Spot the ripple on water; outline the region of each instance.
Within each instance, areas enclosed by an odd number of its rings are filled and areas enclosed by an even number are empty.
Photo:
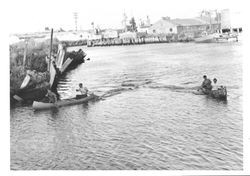
[[[101,48],[84,48],[92,60],[70,72],[59,82],[58,91],[63,99],[75,96],[78,83],[82,82],[90,90],[99,95],[106,95],[103,100],[86,104],[39,112],[33,112],[32,107],[24,107],[11,109],[10,127],[11,145],[11,169],[15,170],[44,169],[58,170],[63,169],[75,170],[80,169],[92,170],[99,169],[130,169],[203,170],[239,170],[243,168],[242,93],[242,83],[241,57],[239,53],[240,45],[213,44],[209,45],[185,44],[167,44]],[[220,84],[228,86],[228,102],[221,102],[202,96],[198,96],[191,93],[201,84],[203,74],[207,74],[211,79],[217,77]]]

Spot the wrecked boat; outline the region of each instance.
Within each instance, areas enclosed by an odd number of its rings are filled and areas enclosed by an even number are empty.
[[[78,51],[74,51],[68,52],[66,51],[66,47],[61,44],[59,44],[58,48],[58,52],[56,57],[55,60],[56,65],[60,72],[62,74],[74,69],[81,64],[85,62],[85,58],[87,54],[83,51],[80,48]]]

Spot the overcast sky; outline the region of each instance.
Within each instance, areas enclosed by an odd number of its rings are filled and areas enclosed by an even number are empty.
[[[7,25],[10,33],[18,33],[39,31],[43,31],[46,26],[51,28],[52,27],[56,29],[60,28],[60,27],[67,30],[75,28],[73,15],[73,11],[78,13],[78,29],[91,29],[91,21],[103,28],[117,28],[121,27],[122,16],[124,11],[125,11],[129,19],[134,16],[136,20],[146,18],[147,14],[150,18],[152,23],[164,16],[169,16],[172,18],[185,18],[198,16],[199,12],[204,9],[224,9],[228,8],[235,14],[240,14],[242,4],[236,1],[208,0],[207,1],[201,0],[146,0],[142,1],[134,0],[87,0],[52,0],[11,0],[6,3],[8,3],[8,7],[5,13],[8,20]]]

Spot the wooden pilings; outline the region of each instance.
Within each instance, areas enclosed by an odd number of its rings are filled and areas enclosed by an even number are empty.
[[[127,45],[139,45],[143,44],[160,43],[165,43],[176,42],[180,41],[174,38],[175,37],[170,38],[166,37],[144,37],[140,38],[126,38],[122,39],[118,38],[114,39],[94,40],[89,40],[87,44],[88,47],[105,46],[110,46]]]

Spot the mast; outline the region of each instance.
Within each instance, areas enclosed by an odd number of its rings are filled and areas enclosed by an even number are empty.
[[[127,25],[126,27],[127,23],[127,16],[124,10],[122,23],[123,24],[125,32],[127,31]]]
[[[52,59],[52,52],[53,38],[53,27],[51,30],[50,46],[50,50],[49,57],[49,66],[48,70],[50,71],[50,67]]]

